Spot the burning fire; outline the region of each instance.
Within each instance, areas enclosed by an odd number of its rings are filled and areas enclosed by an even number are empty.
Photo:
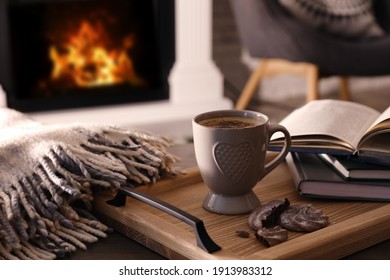
[[[94,26],[87,21],[82,21],[78,31],[74,34],[69,36],[67,41],[61,46],[50,46],[49,52],[50,58],[53,63],[51,75],[52,80],[57,81],[65,81],[69,85],[81,87],[87,87],[125,83],[129,83],[135,86],[144,85],[145,81],[137,75],[134,69],[133,62],[127,54],[127,51],[133,47],[134,43],[134,36],[130,35],[126,36],[119,48],[113,48],[108,46],[107,34],[102,24],[98,23]]]

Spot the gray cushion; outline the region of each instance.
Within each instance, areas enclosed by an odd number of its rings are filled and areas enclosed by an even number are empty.
[[[383,36],[385,33],[376,21],[376,20],[372,11],[372,0],[278,0],[290,13],[303,22],[323,31],[339,36],[349,38],[357,38],[376,37]]]

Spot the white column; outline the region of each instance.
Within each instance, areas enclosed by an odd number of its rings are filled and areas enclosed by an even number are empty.
[[[212,0],[175,0],[176,40],[176,60],[169,77],[170,89],[170,97],[173,104],[193,103],[195,101],[207,100],[212,102],[223,99],[223,76],[212,60]]]

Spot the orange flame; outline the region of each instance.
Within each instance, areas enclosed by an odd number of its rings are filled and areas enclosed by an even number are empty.
[[[51,75],[52,80],[60,80],[65,81],[70,85],[75,85],[81,87],[87,87],[125,83],[129,83],[136,86],[145,84],[144,80],[138,76],[134,69],[132,61],[126,53],[134,44],[134,36],[130,35],[125,37],[120,48],[108,48],[106,32],[101,24],[97,24],[93,26],[87,21],[82,21],[79,29],[76,34],[70,36],[67,42],[61,47],[50,46],[49,53],[50,58],[53,63]]]

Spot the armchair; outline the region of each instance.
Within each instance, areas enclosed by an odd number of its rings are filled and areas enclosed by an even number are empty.
[[[231,5],[243,48],[247,50],[252,57],[260,58],[260,62],[257,68],[250,76],[235,106],[238,110],[246,108],[262,78],[283,73],[288,73],[305,76],[307,85],[306,101],[319,99],[318,82],[321,77],[328,76],[340,76],[340,99],[350,99],[348,80],[348,76],[376,76],[390,74],[390,36],[384,35],[374,38],[345,38],[322,31],[299,20],[295,17],[276,0],[230,0]]]

